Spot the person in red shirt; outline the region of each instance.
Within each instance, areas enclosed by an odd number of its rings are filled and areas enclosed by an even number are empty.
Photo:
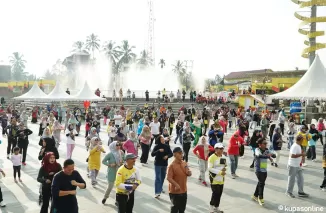
[[[205,136],[202,136],[199,140],[199,142],[194,149],[193,152],[198,158],[199,170],[200,170],[199,181],[201,181],[203,185],[207,186],[207,184],[205,180],[205,173],[207,170],[208,165],[208,161],[209,153],[214,152],[214,148],[210,145],[209,145],[207,140]]]
[[[239,147],[244,144],[244,141],[242,137],[240,137],[238,132],[235,132],[231,137],[229,141],[228,150],[228,154],[231,164],[231,175],[233,179],[234,179],[239,176],[236,173],[237,168],[238,164],[239,154]]]
[[[225,133],[227,133],[227,126],[228,122],[226,120],[224,116],[221,116],[220,120],[219,121],[220,126],[224,129],[221,130]]]

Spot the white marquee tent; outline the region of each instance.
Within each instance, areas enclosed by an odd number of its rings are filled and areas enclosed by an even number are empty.
[[[74,97],[67,94],[61,87],[59,82],[57,80],[55,87],[53,89],[46,97],[42,98],[42,100],[53,101],[72,101],[76,99]]]
[[[325,81],[326,77],[326,70],[318,55],[316,55],[315,59],[311,66],[301,79],[294,85],[288,89],[284,91],[267,97],[267,103],[270,103],[273,99],[298,100],[326,100],[326,85]]]
[[[95,92],[92,92],[88,84],[87,83],[86,81],[84,85],[84,86],[78,94],[74,96],[75,100],[86,101],[106,101],[106,99],[104,98],[99,97],[95,95]]]
[[[31,89],[26,93],[20,96],[16,97],[15,97],[12,99],[19,100],[38,100],[46,97],[47,96],[39,87],[37,81],[34,81],[34,83]]]

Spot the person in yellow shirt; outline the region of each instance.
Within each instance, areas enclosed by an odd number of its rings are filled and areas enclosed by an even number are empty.
[[[210,204],[210,212],[224,212],[219,209],[220,201],[223,192],[224,182],[226,171],[227,163],[226,158],[223,154],[224,147],[222,143],[216,143],[214,147],[215,151],[209,158],[208,161],[209,177],[211,184],[212,194]]]
[[[117,172],[115,183],[116,189],[116,201],[118,205],[118,212],[121,213],[128,213],[132,212],[134,204],[134,197],[135,191],[140,184],[141,184],[141,180],[138,168],[134,167],[137,156],[133,154],[129,153],[125,155],[125,164],[120,167]]]
[[[90,150],[88,160],[88,166],[90,173],[91,181],[93,186],[97,184],[97,183],[96,179],[100,169],[101,165],[101,153],[106,153],[104,149],[101,144],[100,139],[97,137],[93,137],[90,142],[92,147]]]
[[[301,144],[302,150],[305,154],[306,153],[308,144],[308,142],[312,137],[309,133],[305,126],[303,124],[300,128],[300,131],[299,131],[297,136],[301,135],[303,137],[302,146]],[[302,160],[302,166],[307,166],[306,162],[305,161],[306,157],[304,156]]]

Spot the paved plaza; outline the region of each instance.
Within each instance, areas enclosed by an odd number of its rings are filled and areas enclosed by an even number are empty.
[[[240,177],[236,179],[231,179],[229,170],[225,183],[220,207],[224,212],[229,213],[249,212],[253,213],[274,212],[285,212],[290,210],[286,207],[320,207],[324,206],[324,212],[326,212],[326,192],[322,192],[319,187],[323,178],[323,171],[321,165],[321,146],[319,141],[317,144],[317,162],[308,162],[308,167],[304,168],[305,192],[310,194],[310,198],[290,198],[285,195],[285,190],[287,183],[287,171],[286,167],[288,155],[288,151],[283,147],[280,163],[278,169],[269,165],[268,177],[266,181],[265,192],[265,206],[261,207],[250,198],[254,191],[257,181],[255,174],[249,167],[252,161],[251,151],[246,147],[244,159],[239,159],[239,167],[237,172]],[[8,175],[0,180],[5,204],[8,206],[0,209],[0,212],[15,213],[38,213],[40,208],[38,204],[39,188],[39,184],[36,180],[40,166],[40,161],[37,159],[40,148],[38,144],[39,138],[37,135],[39,125],[29,123],[29,128],[34,132],[30,139],[30,143],[28,148],[27,165],[22,167],[22,177],[23,183],[15,183],[13,179],[13,171],[11,162],[6,159],[6,152],[7,142],[6,138],[1,145],[0,165]],[[95,188],[91,186],[90,181],[86,175],[86,159],[88,155],[84,145],[84,131],[81,136],[77,137],[77,143],[73,155],[76,167],[88,184],[86,190],[77,190],[80,213],[84,213],[92,211],[97,213],[112,212],[117,212],[114,204],[115,198],[114,190],[107,201],[106,205],[102,205],[101,201],[107,185],[106,176],[106,168],[103,164],[98,178],[99,183]],[[160,199],[154,199],[154,171],[153,158],[150,158],[148,166],[143,167],[137,163],[141,173],[142,183],[138,188],[135,195],[135,200],[134,213],[169,213],[170,203],[168,194],[161,195]],[[205,187],[199,183],[197,178],[199,174],[196,157],[190,152],[190,167],[194,175],[188,179],[188,202],[186,212],[193,213],[201,213],[208,212],[211,191],[209,187]],[[60,158],[59,161],[62,164],[65,158],[66,148],[64,140],[59,147]],[[101,136],[108,152],[107,141],[106,126],[103,126]],[[224,144],[227,145],[230,132],[225,138]],[[167,192],[167,181],[164,182],[164,188]],[[294,190],[297,195],[297,185]],[[66,137],[62,134],[63,141]],[[172,148],[176,145],[172,144]]]

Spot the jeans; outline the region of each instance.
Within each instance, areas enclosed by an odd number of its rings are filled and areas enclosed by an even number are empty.
[[[207,161],[202,159],[198,159],[199,169],[200,173],[199,178],[200,180],[205,181],[205,174],[207,170],[208,164],[208,162]]]
[[[302,168],[300,167],[293,167],[288,165],[288,176],[287,193],[293,193],[294,183],[295,183],[295,179],[297,179],[298,191],[299,193],[303,193],[304,192],[303,189],[304,180],[302,172],[303,172]]]
[[[183,143],[183,150],[184,154],[183,159],[184,161],[188,162],[188,156],[191,145],[191,143]]]
[[[287,148],[290,149],[293,144],[294,140],[294,137],[293,137],[289,138],[289,139]]]
[[[21,166],[13,166],[14,173],[14,177],[16,180],[16,175],[18,172],[18,178],[22,177],[21,176],[21,171],[20,173],[21,169]]]
[[[238,163],[238,161],[239,155],[229,155],[230,162],[231,168],[231,174],[235,174],[237,169]]]
[[[187,193],[181,194],[171,194],[170,192],[169,196],[172,204],[170,213],[184,213],[186,209],[187,199]]]
[[[223,191],[224,184],[223,186],[223,184],[219,185],[221,184],[211,184],[212,194],[210,202],[210,205],[215,207],[219,207],[220,201]]]
[[[182,133],[181,133],[177,134],[177,135],[174,142],[176,145],[177,140],[179,139],[180,140],[180,144],[182,144],[183,140],[182,142],[183,137],[182,139]]]
[[[259,197],[259,199],[263,199],[263,195],[265,183],[267,176],[267,172],[256,172],[256,174],[258,181],[255,192],[254,191],[254,196],[257,197]]]
[[[134,200],[134,190],[129,196],[124,194],[121,194],[117,193],[116,196],[116,201],[118,204],[118,213],[131,213],[133,212]]]
[[[167,166],[156,166],[155,164],[155,194],[161,194],[162,190],[163,190],[163,186],[164,180],[166,176],[166,174]]]
[[[314,146],[309,146],[308,152],[310,152],[311,160],[317,159],[316,158],[316,147]]]
[[[324,178],[322,183],[320,187],[322,188],[326,188],[326,167],[322,168],[324,169]],[[0,191],[1,193],[1,189],[0,187]]]
[[[140,143],[142,151],[142,154],[140,159],[141,163],[147,163],[149,152],[149,145],[142,143]]]

